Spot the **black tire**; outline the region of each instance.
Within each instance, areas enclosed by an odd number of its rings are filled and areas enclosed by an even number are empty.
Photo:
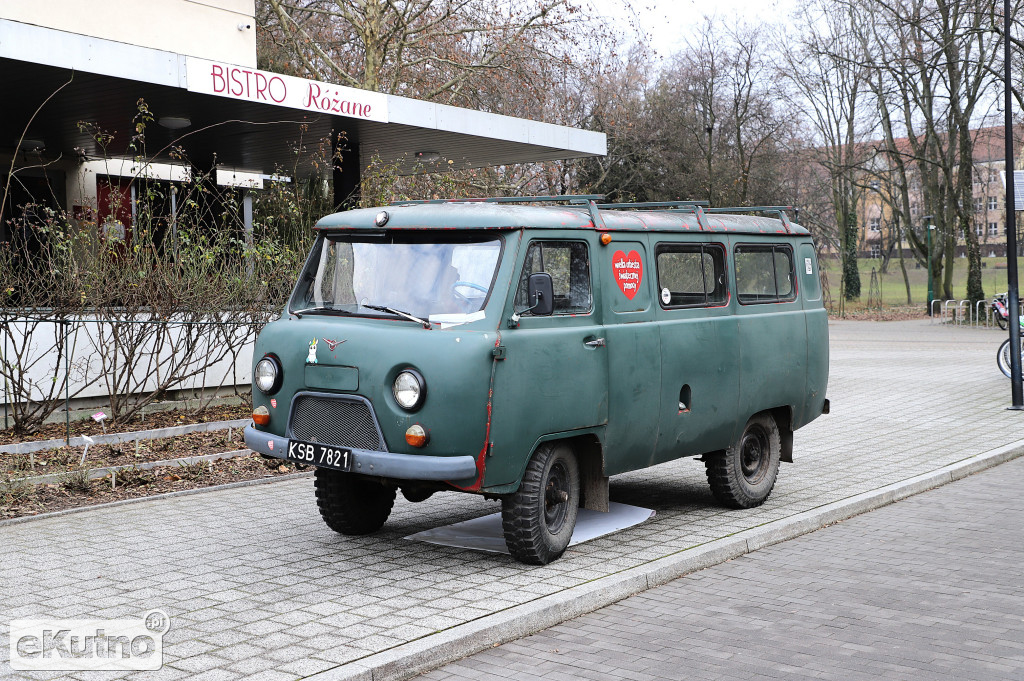
[[[763,504],[770,494],[777,479],[781,453],[781,440],[778,425],[769,413],[754,415],[747,423],[739,440],[723,452],[716,452],[705,457],[706,474],[713,494],[721,504],[734,508],[752,508]]]
[[[561,556],[569,544],[575,526],[580,498],[580,484],[578,464],[573,451],[567,444],[557,443],[544,443],[536,451],[528,464],[519,489],[502,500],[502,524],[506,544],[513,558],[526,564],[545,565]]]
[[[997,364],[1001,372],[1007,377],[1011,378],[1011,359],[1009,350],[1010,344],[1009,338],[1001,343],[997,351]],[[1020,342],[1021,344],[1021,360],[1024,364],[1024,337],[1022,337]]]
[[[383,526],[390,514],[396,495],[395,488],[382,485],[377,482],[339,471],[317,467],[315,473],[315,488],[318,508],[324,521],[332,530],[345,535],[365,535],[375,532]]]
[[[1008,323],[1006,319],[1004,319],[1000,313],[996,312],[994,316],[996,320],[997,324],[1001,330],[1006,330],[1008,327]]]

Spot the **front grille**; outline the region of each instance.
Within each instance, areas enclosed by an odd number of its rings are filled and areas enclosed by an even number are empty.
[[[309,395],[302,395],[296,398],[290,424],[292,437],[299,440],[376,451],[385,451],[385,447],[378,432],[374,417],[368,404],[357,400]]]

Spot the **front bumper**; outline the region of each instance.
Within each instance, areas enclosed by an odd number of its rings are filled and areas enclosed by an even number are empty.
[[[352,457],[351,472],[402,480],[426,480],[437,481],[460,480],[476,477],[477,473],[475,458],[469,455],[455,456],[437,456],[383,452],[349,448]],[[251,423],[244,429],[244,437],[247,447],[260,454],[282,459],[287,459],[288,439],[269,433],[257,431]]]

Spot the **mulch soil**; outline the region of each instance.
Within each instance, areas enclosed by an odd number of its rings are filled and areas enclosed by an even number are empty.
[[[843,318],[835,313],[830,312],[829,319],[842,319],[868,321],[901,321],[915,319],[923,319],[927,316],[922,306],[906,307],[890,307],[879,309],[865,309],[855,310],[847,309]]]
[[[137,417],[129,422],[114,424],[108,418],[104,423],[108,432],[130,432],[190,424],[249,418],[252,412],[249,404],[227,406],[223,405],[210,407],[198,413],[181,409],[161,410],[152,409],[146,411],[142,417]],[[30,434],[17,434],[10,430],[0,430],[0,445],[24,442],[64,438],[66,434],[66,423],[52,423],[43,425],[37,432]],[[101,424],[90,418],[71,422],[71,436],[104,434],[104,430]]]
[[[114,444],[95,444],[88,448],[84,468],[100,468],[218,453],[246,448],[241,429],[233,428],[229,434],[228,430],[187,434],[173,437]],[[0,482],[5,479],[68,472],[78,470],[85,448],[79,447],[63,447],[27,454],[0,454]]]
[[[34,486],[0,487],[0,520],[32,515],[109,502],[216,485],[239,481],[279,477],[297,472],[295,466],[288,462],[266,460],[254,454],[244,457],[194,464],[187,466],[170,466],[149,470],[122,471],[117,474],[114,488],[110,477],[87,481],[80,475],[70,474],[59,483]]]

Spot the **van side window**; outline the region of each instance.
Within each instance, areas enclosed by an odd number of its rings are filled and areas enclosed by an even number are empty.
[[[795,291],[792,252],[790,247],[782,245],[740,245],[735,248],[735,263],[738,300],[743,304],[789,301],[795,299]]]
[[[586,242],[568,241],[533,241],[529,245],[514,302],[516,309],[520,310],[528,307],[528,279],[531,274],[539,272],[546,272],[552,276],[554,299],[554,314],[567,314],[588,313],[592,308],[592,295],[589,254]]]
[[[661,292],[661,303],[663,308],[725,305],[727,299],[727,291],[725,271],[725,256],[723,247],[715,244],[682,244],[678,245],[660,244],[657,249],[657,261],[658,287]],[[664,298],[667,289],[668,301]]]

